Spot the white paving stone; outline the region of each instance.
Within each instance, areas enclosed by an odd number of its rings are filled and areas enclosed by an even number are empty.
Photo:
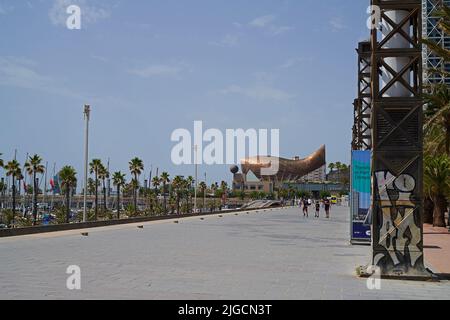
[[[144,229],[139,229],[134,225],[93,229],[89,231],[89,237],[82,237],[78,231],[0,239],[0,299],[345,299],[444,299],[450,295],[450,286],[449,282],[433,283],[424,283],[401,281],[383,281],[381,291],[369,291],[366,286],[366,281],[355,276],[355,267],[368,263],[370,246],[349,246],[348,236],[349,232],[348,208],[335,207],[330,220],[303,219],[298,209],[288,209],[245,215],[226,215],[222,218],[211,216],[202,221],[198,218],[185,219],[176,224],[171,221],[144,224]],[[66,268],[70,265],[80,265],[82,276],[82,288],[79,292],[66,289]]]

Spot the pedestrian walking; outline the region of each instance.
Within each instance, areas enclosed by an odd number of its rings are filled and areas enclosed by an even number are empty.
[[[316,210],[315,217],[318,218],[320,217],[320,202],[318,201],[317,200],[315,204]]]
[[[326,214],[326,218],[329,219],[330,217],[330,210],[331,204],[329,199],[325,198],[324,201],[324,206]]]
[[[305,197],[305,199],[303,199],[303,211],[304,217],[307,217],[308,219],[309,215],[308,209],[309,203],[308,205],[308,201]]]

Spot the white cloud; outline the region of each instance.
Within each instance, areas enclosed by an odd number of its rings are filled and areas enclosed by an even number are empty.
[[[347,27],[343,21],[344,20],[340,17],[333,17],[329,22],[331,28],[333,32],[338,32],[342,30],[347,28]]]
[[[91,58],[95,60],[99,61],[103,63],[108,63],[109,61],[109,59],[103,56],[95,55],[91,55]]]
[[[293,27],[289,26],[282,26],[276,25],[273,23],[276,19],[276,16],[272,15],[266,15],[257,18],[253,20],[248,25],[255,28],[266,29],[269,35],[274,36],[280,35],[290,31],[294,29]]]
[[[211,46],[212,45],[223,47],[234,47],[238,46],[240,37],[239,35],[226,34],[219,42],[210,42]]]
[[[0,86],[6,86],[15,87],[23,89],[31,89],[45,92],[47,93],[73,97],[79,97],[79,95],[71,90],[62,86],[60,81],[49,76],[41,74],[37,71],[38,67],[37,63],[28,59],[17,57],[0,57]]]
[[[294,96],[282,90],[266,85],[257,85],[245,88],[241,86],[236,85],[232,85],[218,92],[221,94],[226,95],[233,94],[242,95],[247,97],[253,99],[261,101],[286,101],[294,98]]]
[[[0,3],[0,15],[5,15],[13,11],[14,9],[14,7]]]
[[[137,68],[128,69],[127,71],[131,74],[136,75],[143,78],[162,77],[172,77],[179,78],[183,72],[192,72],[192,68],[188,64],[180,62],[176,62],[171,64],[155,64]]]
[[[41,88],[47,86],[51,82],[50,78],[39,74],[39,73],[34,70],[35,63],[29,60],[21,58],[9,57],[0,57],[0,85],[6,85],[18,87],[23,88]]]
[[[293,27],[285,26],[271,26],[270,29],[270,33],[275,36],[278,35],[280,35],[284,33],[288,32],[294,29]]]
[[[76,5],[80,7],[81,11],[81,20],[83,25],[92,24],[100,20],[105,19],[110,17],[111,13],[110,8],[104,7],[98,7],[88,4],[87,0],[54,0],[53,6],[51,8],[49,12],[49,16],[50,20],[54,25],[61,26],[66,26],[66,21],[69,16],[66,11],[70,5]]]
[[[282,69],[288,69],[297,65],[300,63],[304,62],[306,60],[303,58],[298,57],[296,58],[291,58],[285,61],[280,67]]]
[[[263,28],[270,24],[271,22],[275,20],[276,17],[273,15],[267,15],[263,16],[256,18],[249,23],[250,26],[254,27]]]

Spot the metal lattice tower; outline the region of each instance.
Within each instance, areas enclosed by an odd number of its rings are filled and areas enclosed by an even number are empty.
[[[381,277],[424,278],[431,277],[424,267],[423,246],[423,143],[422,129],[423,125],[422,74],[422,23],[421,0],[372,0],[372,5],[380,7],[381,17],[380,28],[372,30],[371,42],[372,46],[371,73],[372,101],[372,207],[373,217],[372,234],[373,238],[372,245],[373,256],[372,265],[380,268]]]
[[[371,45],[370,41],[359,42],[357,50],[358,57],[358,97],[355,99],[353,104],[354,108],[354,120],[352,144],[352,150],[370,150],[372,147],[371,124]]]
[[[357,51],[358,55],[358,98],[356,99],[354,104],[355,108],[355,121],[356,137],[354,146],[356,147],[355,150],[369,150],[372,148],[371,103],[371,44],[369,41],[359,42]]]
[[[433,14],[438,8],[444,4],[450,6],[450,0],[422,0],[422,34],[423,38],[427,38],[441,45],[443,48],[450,49],[450,36],[446,36],[438,27],[438,25],[440,18]],[[442,58],[439,57],[434,54],[424,45],[422,54],[424,75],[423,74],[424,83],[425,85],[441,83],[450,84],[450,76],[443,76],[439,74],[430,74],[426,71],[429,69],[435,69],[443,71],[450,72],[450,63],[444,63]]]

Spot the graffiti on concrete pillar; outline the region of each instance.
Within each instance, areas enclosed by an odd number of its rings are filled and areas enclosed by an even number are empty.
[[[379,261],[385,257],[389,257],[395,267],[403,262],[401,261],[408,261],[413,268],[420,257],[423,255],[420,245],[422,240],[421,228],[415,218],[415,214],[419,209],[416,204],[412,201],[412,196],[417,186],[416,181],[411,175],[403,174],[396,177],[390,171],[377,171],[375,175],[379,201],[378,205],[379,211],[379,231],[378,244],[386,250],[386,254],[378,253],[375,257],[374,262],[377,266]]]

